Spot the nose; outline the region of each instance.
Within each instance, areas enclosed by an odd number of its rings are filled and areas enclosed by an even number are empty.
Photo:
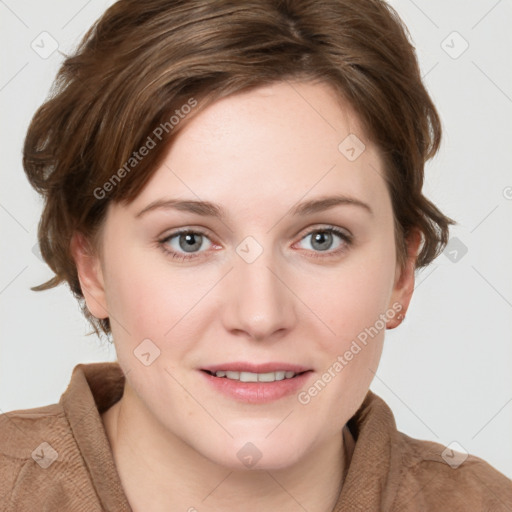
[[[224,303],[223,314],[224,325],[228,331],[239,335],[243,334],[248,338],[260,341],[281,336],[292,329],[297,320],[295,298],[288,284],[282,265],[278,266],[270,251],[264,251],[255,261],[248,263],[243,258],[236,256],[233,269],[225,281],[227,302]]]

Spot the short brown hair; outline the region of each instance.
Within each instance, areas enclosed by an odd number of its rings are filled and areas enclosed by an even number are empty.
[[[45,197],[44,208],[37,232],[41,254],[56,276],[32,290],[45,290],[67,281],[96,333],[110,333],[109,319],[95,319],[87,310],[69,244],[74,232],[81,232],[94,244],[110,201],[127,203],[134,199],[155,172],[172,139],[185,122],[172,123],[171,117],[195,102],[193,116],[213,101],[234,93],[284,80],[316,80],[328,83],[353,107],[367,135],[381,149],[394,213],[397,260],[403,267],[407,253],[406,239],[412,229],[421,231],[423,242],[415,267],[427,266],[446,247],[449,224],[456,224],[422,194],[425,162],[438,151],[442,128],[435,108],[423,84],[414,49],[398,14],[381,0],[148,0],[121,0],[111,6],[89,30],[73,55],[65,58],[48,99],[35,113],[26,136],[23,157],[24,169],[32,186]],[[162,127],[160,140],[143,159],[129,160],[154,137],[156,127]]]

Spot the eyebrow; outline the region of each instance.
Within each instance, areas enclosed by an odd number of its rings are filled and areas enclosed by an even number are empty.
[[[158,209],[173,209],[197,214],[203,216],[210,216],[225,219],[227,215],[225,210],[220,205],[207,201],[168,199],[159,199],[152,202],[137,213],[135,217],[139,218],[148,212]],[[336,195],[334,196],[326,196],[303,202],[291,208],[290,213],[294,216],[304,216],[319,212],[338,206],[356,206],[361,208],[373,216],[374,214],[370,206],[366,203],[356,198],[344,195]]]

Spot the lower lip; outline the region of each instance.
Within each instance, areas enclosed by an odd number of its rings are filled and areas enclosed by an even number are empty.
[[[241,402],[252,403],[266,403],[274,401],[298,392],[304,386],[312,371],[308,371],[289,379],[285,379],[278,381],[263,383],[265,382],[243,382],[222,377],[217,377],[201,370],[200,372],[212,386],[222,393]]]

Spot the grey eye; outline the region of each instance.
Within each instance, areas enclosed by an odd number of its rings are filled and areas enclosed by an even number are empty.
[[[319,252],[325,251],[333,249],[337,249],[341,244],[343,239],[341,235],[335,233],[331,230],[323,229],[313,231],[304,237],[300,242],[300,244],[309,240],[308,246],[302,246],[302,248]],[[336,245],[336,239],[338,239],[338,243]]]

